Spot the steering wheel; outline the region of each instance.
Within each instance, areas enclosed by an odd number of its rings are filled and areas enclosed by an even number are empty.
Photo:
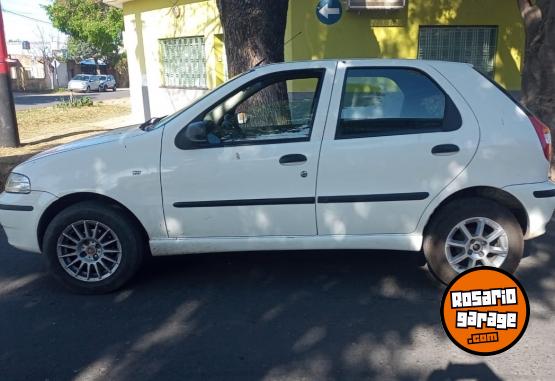
[[[223,122],[222,120],[221,126],[224,131],[230,131],[236,133],[241,137],[243,138],[246,136],[236,121],[236,118],[234,114],[229,113],[224,115]]]

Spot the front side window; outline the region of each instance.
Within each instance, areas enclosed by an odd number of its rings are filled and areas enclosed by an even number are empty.
[[[209,142],[216,145],[263,144],[261,143],[304,141],[309,140],[316,109],[321,78],[321,73],[310,72],[306,73],[299,72],[288,75],[267,77],[256,81],[234,93],[208,111],[201,119],[213,126],[213,130],[209,132]]]
[[[451,110],[450,100],[434,81],[418,70],[399,68],[357,68],[347,70],[341,106],[340,120],[337,132],[337,138],[344,138],[395,135],[457,129],[451,127],[452,121],[447,118]]]

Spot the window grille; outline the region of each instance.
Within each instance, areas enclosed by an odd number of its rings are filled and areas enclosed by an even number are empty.
[[[192,88],[206,88],[206,67],[205,44],[204,37],[179,37],[181,38],[160,39],[163,85],[167,87]]]
[[[420,27],[419,40],[418,58],[423,59],[448,61],[468,63],[473,64],[476,69],[491,78],[493,78],[495,70],[495,58],[497,46],[497,27],[479,26],[481,27]]]

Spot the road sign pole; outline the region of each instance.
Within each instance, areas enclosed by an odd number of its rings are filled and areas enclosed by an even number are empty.
[[[0,3],[0,147],[16,147],[20,144],[17,126],[17,121],[15,113],[15,108],[11,86],[10,69],[9,71],[8,56],[4,28],[3,19],[1,10],[2,8]]]

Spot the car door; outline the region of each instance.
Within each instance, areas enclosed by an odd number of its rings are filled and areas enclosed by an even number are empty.
[[[92,75],[89,79],[89,86],[91,91],[95,91],[98,90],[99,82],[99,80],[97,76]]]
[[[337,72],[320,159],[317,194],[318,198],[317,215],[319,235],[358,235],[408,233],[414,232],[425,208],[441,190],[462,173],[476,151],[479,141],[479,126],[467,104],[445,78],[426,63],[414,61],[409,64],[396,61],[383,61],[381,65],[364,62],[352,62],[340,63]],[[464,175],[459,180],[464,182]]]
[[[317,163],[331,92],[336,63],[329,62],[320,64],[290,65],[281,70],[271,67],[261,68],[236,81],[238,85],[223,86],[228,91],[215,101],[202,101],[191,109],[203,109],[198,114],[188,118],[187,124],[200,121],[213,124],[205,145],[193,147],[176,147],[176,138],[186,125],[167,127],[164,134],[161,165],[162,191],[167,230],[170,237],[219,237],[308,236],[316,235],[315,200]]]

